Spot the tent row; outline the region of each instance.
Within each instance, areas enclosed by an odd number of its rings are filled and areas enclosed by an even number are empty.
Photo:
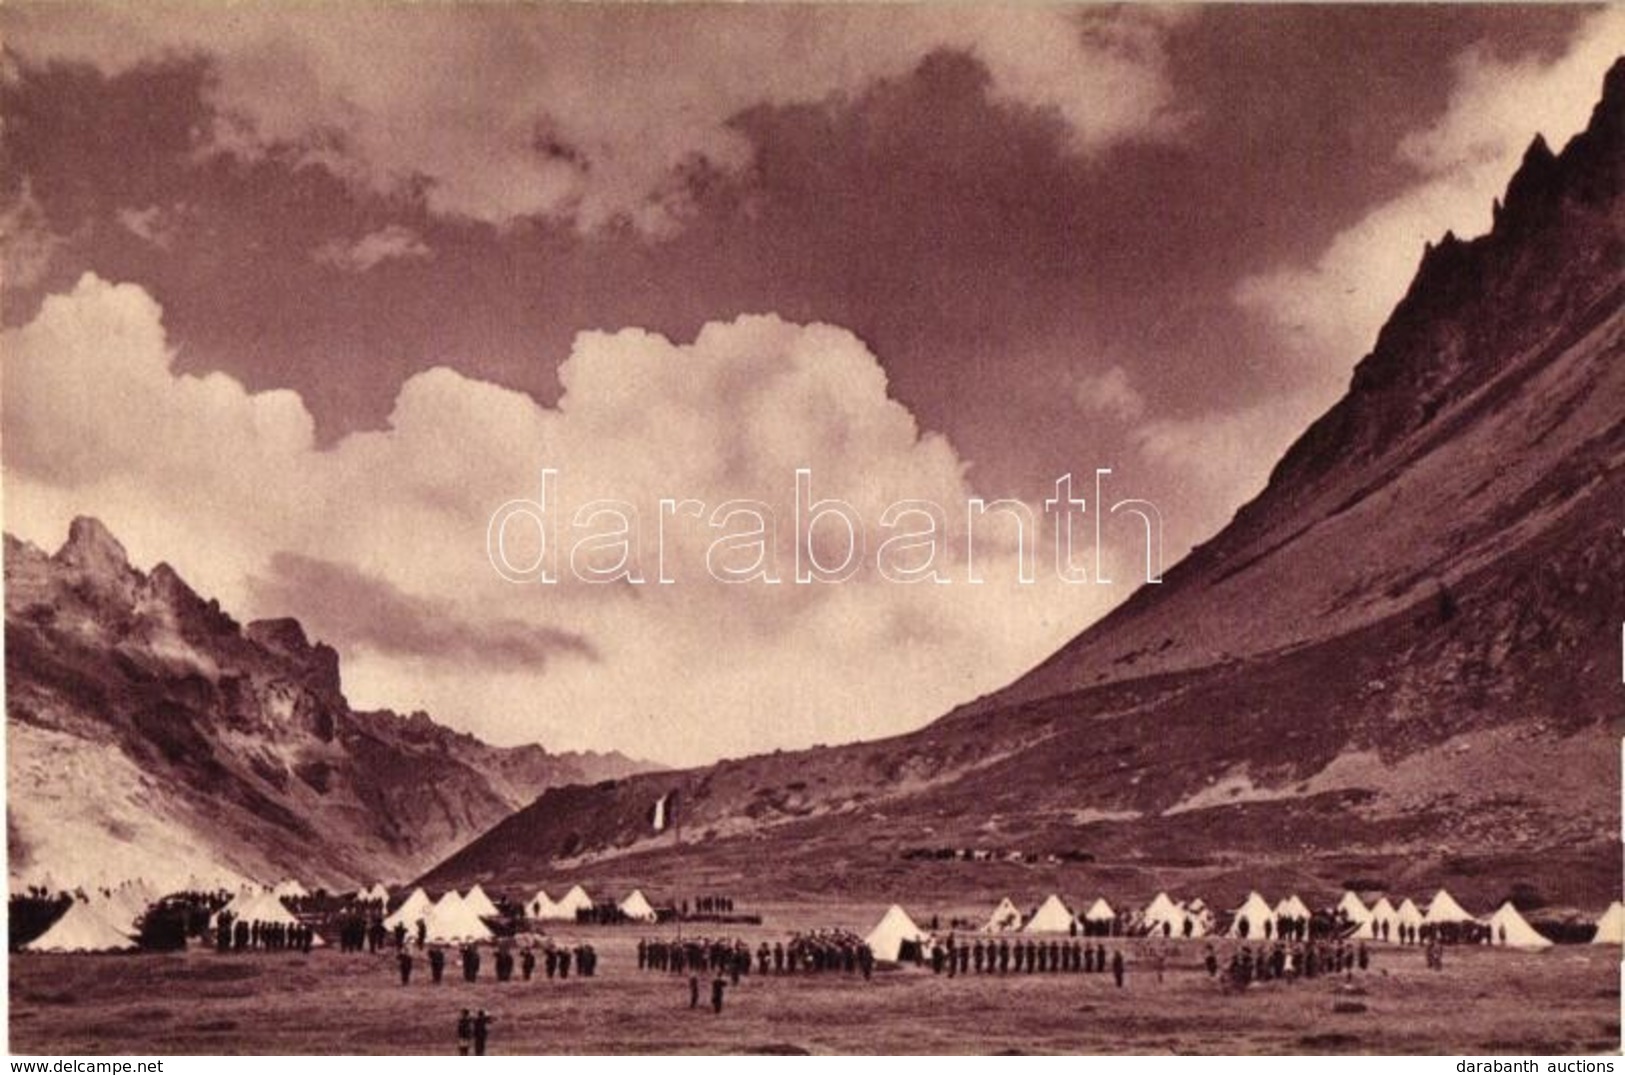
[[[1029,933],[1084,933],[1103,932],[1123,917],[1103,897],[1095,899],[1081,914],[1071,909],[1059,895],[1051,894],[1029,915],[1024,915],[1009,898],[1003,899],[981,929],[988,933],[1024,932]],[[1199,900],[1178,903],[1164,892],[1157,895],[1148,906],[1130,919],[1130,926],[1141,932],[1165,932],[1177,936],[1204,936],[1212,931],[1213,919],[1211,911]]]
[[[1215,915],[1201,900],[1176,901],[1162,891],[1142,910],[1123,917],[1103,898],[1097,898],[1083,913],[1074,913],[1058,895],[1051,894],[1028,916],[1008,898],[1002,899],[981,929],[986,933],[1089,933],[1123,920],[1131,933],[1183,937],[1202,937],[1215,933]],[[1396,908],[1385,895],[1368,907],[1353,891],[1345,891],[1333,910],[1355,927],[1353,938],[1368,940],[1398,940],[1402,926],[1408,931],[1419,931],[1424,926],[1473,923],[1488,926],[1491,943],[1510,947],[1541,948],[1553,943],[1532,927],[1509,900],[1485,919],[1469,913],[1448,891],[1440,889],[1424,910],[1407,897]],[[1231,914],[1226,937],[1265,939],[1281,934],[1283,923],[1308,923],[1315,914],[1295,893],[1272,905],[1255,891]],[[1615,901],[1598,922],[1593,943],[1625,944],[1625,904]]]

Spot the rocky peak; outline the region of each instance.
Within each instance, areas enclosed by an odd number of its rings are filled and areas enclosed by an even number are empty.
[[[324,643],[310,641],[300,622],[292,616],[251,621],[243,631],[249,641],[285,659],[298,669],[307,685],[330,704],[342,705],[340,661],[337,651]]]
[[[1412,284],[1380,332],[1373,350],[1357,366],[1348,395],[1309,429],[1281,460],[1271,478],[1272,491],[1290,498],[1353,461],[1376,460],[1406,436],[1429,423],[1450,402],[1467,396],[1525,349],[1540,343],[1551,326],[1576,321],[1618,286],[1625,241],[1625,215],[1619,206],[1625,181],[1625,58],[1618,60],[1606,77],[1603,97],[1586,128],[1556,154],[1540,134],[1533,139],[1494,214],[1491,232],[1466,241],[1451,233],[1426,246]]]
[[[73,519],[70,525],[68,538],[53,558],[60,564],[86,574],[106,578],[117,578],[131,571],[127,553],[124,547],[98,519],[87,516],[80,516]]]

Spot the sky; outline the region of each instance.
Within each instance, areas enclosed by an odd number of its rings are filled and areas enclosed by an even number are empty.
[[[425,5],[90,5],[22,2],[0,8],[0,343],[5,529],[52,550],[76,514],[100,516],[145,568],[164,560],[242,619],[293,614],[343,654],[344,688],[355,706],[418,709],[496,742],[607,749],[674,764],[904,732],[1011,680],[1125,598],[1145,575],[1140,517],[1099,510],[1126,498],[1157,505],[1164,566],[1224,526],[1303,427],[1338,398],[1431,239],[1486,231],[1493,202],[1537,132],[1557,147],[1585,124],[1609,63],[1625,49],[1625,8],[1561,6]],[[810,471],[810,499],[844,499],[865,541],[850,579],[797,584],[796,470]],[[541,500],[544,468],[557,472],[547,503],[558,581],[505,580],[490,559],[490,520],[510,500]],[[927,579],[884,573],[887,507],[901,500],[942,505]],[[1067,473],[1084,503],[1063,574],[1043,502]],[[1026,567],[1009,512],[968,522],[971,499],[1029,504],[1041,534]],[[825,518],[810,544],[831,565],[845,549],[838,518]],[[502,548],[521,563],[540,551],[521,511]],[[765,563],[754,582],[718,582],[714,563],[745,573]],[[904,542],[889,547],[894,567],[923,554]],[[662,498],[704,504],[663,515]]]

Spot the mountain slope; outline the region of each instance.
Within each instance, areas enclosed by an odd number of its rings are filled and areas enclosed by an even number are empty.
[[[902,861],[906,850],[927,846],[1092,854],[1091,880],[1155,886],[1189,875],[1211,899],[1233,899],[1275,870],[1296,887],[1334,891],[1354,870],[1396,886],[1448,882],[1485,901],[1527,882],[1579,903],[1617,897],[1619,882],[1619,740],[1625,708],[1617,651],[1625,600],[1625,60],[1611,70],[1589,128],[1557,155],[1535,141],[1484,238],[1433,245],[1343,400],[1311,427],[1275,468],[1267,489],[1218,536],[1023,678],[911,735],[839,748],[755,757],[683,773],[550,792],[430,873],[431,883],[533,884],[544,866],[614,883],[711,876],[742,891],[987,892],[1017,882],[1005,866],[964,869]],[[686,840],[680,856],[644,830],[646,805],[673,786],[684,792]]]
[[[202,599],[165,563],[146,575],[129,565],[122,546],[99,522],[81,517],[56,555],[5,537],[9,867],[13,877],[78,883],[138,877],[179,884],[191,875],[272,880],[286,875],[336,885],[402,877],[425,867],[555,784],[626,775],[638,767],[619,755],[552,755],[536,746],[501,749],[435,724],[425,716],[352,712],[341,690],[338,654],[308,639],[294,619],[256,621],[242,628],[213,602]]]

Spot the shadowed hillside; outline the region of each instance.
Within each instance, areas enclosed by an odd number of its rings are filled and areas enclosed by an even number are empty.
[[[907,736],[834,748],[759,756],[689,771],[552,791],[429,873],[427,883],[526,887],[563,875],[636,883],[717,881],[743,892],[978,892],[1072,880],[1143,890],[1188,880],[1219,900],[1280,875],[1310,893],[1361,875],[1399,889],[1445,882],[1484,903],[1525,882],[1552,898],[1598,906],[1619,894],[1619,746],[1625,702],[1619,681],[1619,627],[1625,604],[1625,61],[1615,64],[1588,129],[1556,155],[1537,138],[1497,209],[1492,233],[1468,242],[1448,235],[1424,253],[1414,283],[1357,369],[1347,395],[1300,438],[1275,469],[1267,489],[1210,542],[1016,683]],[[904,852],[926,846],[1024,851],[1035,864],[907,862]],[[685,846],[649,832],[645,814],[657,795],[680,790]]]

